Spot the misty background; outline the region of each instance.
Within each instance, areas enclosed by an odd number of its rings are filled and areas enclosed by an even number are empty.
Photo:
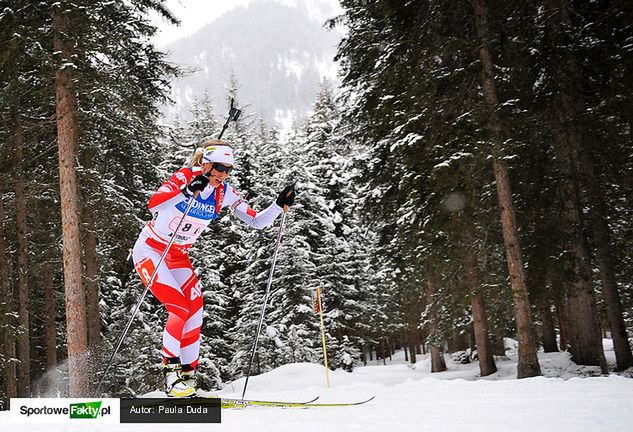
[[[173,80],[171,97],[175,103],[162,108],[167,123],[178,117],[184,122],[191,118],[190,108],[194,100],[207,96],[218,112],[223,112],[227,101],[227,90],[235,83],[239,88],[239,95],[246,111],[257,116],[286,135],[293,126],[297,127],[304,122],[312,111],[320,86],[326,81],[336,88],[338,84],[337,69],[334,58],[344,27],[326,28],[325,22],[342,12],[337,0],[257,0],[238,5],[215,18],[191,34],[159,46],[169,53],[167,59],[181,67],[185,76]],[[174,38],[180,33],[188,33],[186,15],[176,32],[174,26],[163,22],[160,27]],[[204,14],[205,6],[200,4],[198,13]],[[206,8],[214,7],[212,2]]]

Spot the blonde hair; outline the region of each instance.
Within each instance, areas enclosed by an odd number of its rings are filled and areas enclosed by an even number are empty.
[[[216,139],[212,139],[204,142],[202,146],[196,149],[189,162],[190,167],[202,166],[202,159],[204,155],[205,149],[210,146],[223,146],[228,147],[233,149],[235,147],[231,143],[224,141]]]

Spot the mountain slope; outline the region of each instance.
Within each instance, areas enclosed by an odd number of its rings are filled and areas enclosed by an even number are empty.
[[[169,108],[166,113],[168,119],[179,113],[186,118],[187,107],[195,97],[201,97],[204,91],[208,92],[219,111],[223,112],[226,91],[232,73],[236,77],[239,87],[238,95],[242,104],[250,103],[249,112],[262,116],[268,121],[276,120],[280,122],[289,118],[301,119],[309,112],[318,92],[319,85],[323,78],[336,79],[333,58],[341,34],[324,29],[322,24],[311,18],[306,7],[291,7],[272,1],[265,1],[234,9],[209,24],[193,35],[170,44],[166,48],[170,53],[169,60],[188,68],[196,69],[193,73],[175,81],[172,96],[177,105]]]

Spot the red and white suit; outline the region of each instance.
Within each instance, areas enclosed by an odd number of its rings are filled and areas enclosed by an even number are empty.
[[[191,209],[182,222],[177,233],[175,231],[192,197],[187,198],[181,191],[193,178],[202,173],[202,167],[186,167],[176,172],[151,197],[148,206],[154,217],[143,229],[133,249],[133,259],[136,270],[146,286],[172,235],[177,236],[160,266],[150,289],[153,294],[168,310],[168,320],[164,331],[162,353],[165,358],[179,357],[185,371],[197,367],[200,342],[200,328],[202,324],[203,304],[202,289],[199,281],[195,274],[188,255],[189,248],[211,221],[215,220],[223,207],[230,207],[235,215],[250,226],[259,229],[270,225],[283,210],[274,201],[267,209],[257,213],[242,200],[236,190],[226,182],[215,188],[209,185],[196,197]]]

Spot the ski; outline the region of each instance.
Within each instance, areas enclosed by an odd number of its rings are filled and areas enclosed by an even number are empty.
[[[301,402],[287,401],[250,400],[235,398],[221,398],[221,409],[236,409],[245,408],[251,406],[273,407],[292,408],[298,408],[316,401],[319,397],[318,396],[310,400]]]
[[[251,406],[269,407],[288,408],[296,408],[301,409],[316,408],[337,407],[356,406],[364,404],[373,400],[376,396],[372,396],[371,398],[361,401],[354,402],[326,403],[313,403],[319,398],[317,397],[310,401],[300,402],[268,401],[232,399],[222,398],[222,403],[221,407],[224,409],[236,409],[245,408]]]
[[[317,404],[309,403],[304,405],[303,408],[307,408],[330,407],[335,407],[354,406],[361,405],[371,401],[376,397],[374,396],[362,401],[353,402],[333,403],[315,403]]]

